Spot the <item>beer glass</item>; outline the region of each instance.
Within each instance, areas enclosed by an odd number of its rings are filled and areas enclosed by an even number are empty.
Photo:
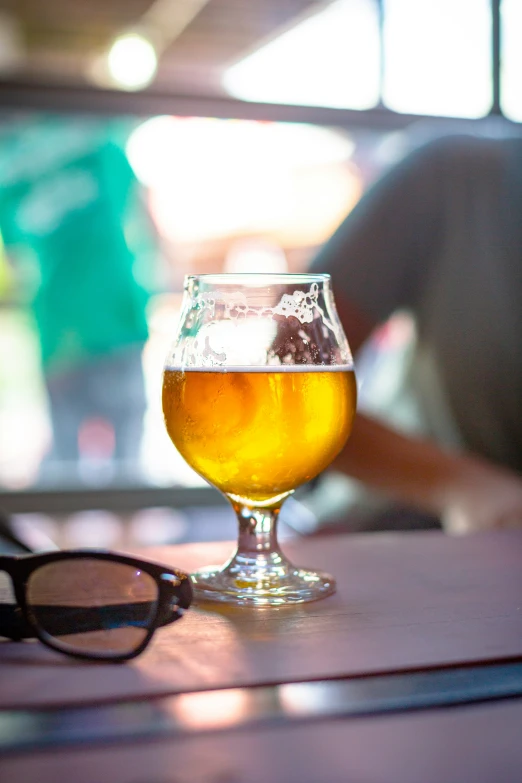
[[[230,500],[240,524],[237,550],[223,567],[210,566],[192,574],[196,598],[254,606],[282,605],[315,600],[335,592],[335,581],[331,575],[290,563],[280,550],[275,529],[282,502],[300,485],[318,475],[342,449],[350,433],[356,406],[356,387],[352,357],[335,308],[329,275],[295,274],[218,274],[186,277],[179,329],[165,363],[163,386],[163,410],[168,435],[189,465]]]

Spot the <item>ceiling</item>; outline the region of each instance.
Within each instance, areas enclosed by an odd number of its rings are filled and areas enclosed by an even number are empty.
[[[366,111],[321,107],[257,104],[235,99],[227,95],[222,85],[222,76],[227,67],[311,14],[330,4],[334,0],[0,0],[0,115],[21,108],[155,115],[163,113],[270,120],[282,120],[389,130],[404,128],[416,120],[416,116],[390,111],[381,105]],[[93,68],[103,60],[115,38],[127,32],[143,33],[152,41],[160,55],[158,71],[150,87],[130,93],[105,83],[106,89],[98,89],[93,78]],[[447,122],[446,118],[433,118],[435,122]]]
[[[223,96],[220,77],[226,67],[300,17],[323,5],[315,0],[35,0],[0,0],[0,49],[2,45],[2,33],[18,40],[17,52],[0,74],[3,81],[72,86],[81,86],[90,84],[89,72],[94,62],[101,57],[118,34],[135,29],[144,31],[158,42],[162,51],[158,73],[149,91],[176,94],[210,96]]]

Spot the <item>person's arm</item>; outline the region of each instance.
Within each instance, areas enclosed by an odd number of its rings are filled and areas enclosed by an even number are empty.
[[[517,474],[471,455],[445,451],[435,443],[402,434],[363,414],[358,414],[348,444],[334,462],[332,467],[344,472],[392,498],[439,516],[445,529],[452,533],[464,533],[498,527],[522,526],[522,480]]]

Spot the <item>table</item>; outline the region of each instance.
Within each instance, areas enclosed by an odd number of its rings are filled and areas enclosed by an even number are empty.
[[[285,552],[296,562],[334,572],[339,592],[330,598],[296,607],[257,610],[205,605],[190,610],[182,621],[158,631],[150,649],[133,663],[120,666],[86,664],[60,657],[36,644],[2,643],[0,654],[0,739],[17,730],[27,739],[0,757],[0,778],[17,782],[37,776],[41,783],[69,778],[74,770],[75,783],[107,778],[113,783],[208,780],[224,783],[276,780],[367,781],[520,781],[522,777],[522,745],[517,738],[522,712],[522,532],[507,531],[453,539],[435,531],[307,538],[286,542]],[[225,559],[232,545],[220,543],[147,550],[147,556],[188,569]]]

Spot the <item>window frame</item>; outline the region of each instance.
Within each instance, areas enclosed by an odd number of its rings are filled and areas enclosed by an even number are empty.
[[[382,101],[384,58],[384,0],[375,0],[378,8],[380,49],[381,53],[380,100],[375,108],[365,110],[337,109],[294,105],[248,102],[226,97],[168,93],[148,89],[138,92],[103,89],[86,85],[78,86],[11,80],[0,81],[1,116],[9,110],[39,109],[85,113],[148,116],[163,114],[270,121],[300,122],[349,128],[367,127],[376,130],[399,130],[418,120],[429,120],[442,123],[463,122],[477,123],[491,116],[501,117],[516,126],[521,124],[506,118],[502,112],[501,99],[501,0],[490,0],[492,19],[492,104],[488,114],[478,118],[443,117],[431,115],[402,114],[386,107]]]

